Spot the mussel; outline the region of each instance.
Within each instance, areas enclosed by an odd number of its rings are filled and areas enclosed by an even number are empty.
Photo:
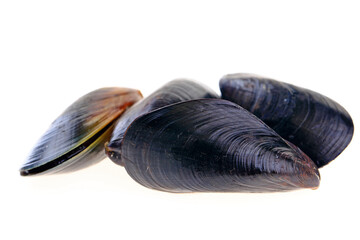
[[[252,74],[239,73],[226,75],[220,81],[220,87],[223,99],[229,100],[238,104],[252,113],[262,120],[284,138],[294,144],[307,154],[315,163],[318,167],[322,167],[334,159],[345,149],[352,139],[354,128],[352,120],[347,111],[339,104],[327,97],[313,91],[264,77]]]
[[[225,75],[220,82],[222,100],[215,92],[191,80],[182,79],[171,81],[143,100],[139,90],[123,88],[105,88],[94,91],[80,98],[55,120],[36,146],[20,170],[22,176],[72,171],[94,164],[105,157],[105,153],[114,163],[124,166],[129,175],[141,185],[153,189],[170,192],[262,192],[285,191],[303,188],[317,189],[320,179],[318,168],[324,166],[339,155],[351,141],[353,130],[353,124],[351,118],[344,108],[329,98],[312,91],[274,80],[246,74]]]
[[[104,149],[104,143],[108,141],[114,127],[114,123],[119,116],[130,106],[141,99],[142,95],[138,90],[123,88],[102,88],[87,94],[76,101],[61,114],[52,124],[46,132],[41,138],[20,170],[20,174],[24,176],[30,175],[72,171],[89,166],[105,158]]]
[[[220,98],[217,94],[210,89],[194,81],[186,79],[179,79],[171,81],[147,97],[137,103],[121,116],[117,122],[109,143],[107,143],[105,147],[108,156],[115,164],[123,165],[123,162],[121,158],[121,148],[123,137],[128,127],[135,119],[141,115],[162,107],[175,103],[193,99],[210,98]]]
[[[126,170],[131,177],[139,183],[149,188],[171,192],[205,192],[209,191],[230,192],[266,192],[291,190],[299,188],[318,188],[320,176],[315,164],[303,153],[299,149],[288,143],[256,117],[236,104],[220,99],[202,99],[188,101],[170,105],[143,115],[136,119],[129,127],[123,139],[122,156]]]

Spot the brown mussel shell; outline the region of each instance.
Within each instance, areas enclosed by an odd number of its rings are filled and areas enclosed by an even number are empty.
[[[354,128],[352,120],[347,111],[337,103],[329,98],[313,91],[271,79],[251,74],[240,74],[225,75],[220,81],[220,87],[223,99],[229,100],[241,106],[251,112],[263,121],[285,139],[294,144],[307,154],[315,163],[318,167],[322,167],[334,159],[345,149],[352,139]]]
[[[207,98],[220,98],[217,94],[210,89],[194,81],[185,79],[178,79],[169,82],[165,85],[127,110],[119,119],[117,122],[109,143],[107,143],[105,147],[107,155],[115,164],[123,165],[121,157],[121,149],[123,137],[128,127],[135,119],[141,115],[162,107],[175,103],[194,99]]]
[[[298,148],[282,139],[279,135],[251,113],[234,103],[219,99],[199,99],[173,104],[145,114],[137,118],[129,127],[124,136],[122,144],[122,158],[128,174],[136,181],[145,187],[168,192],[268,192],[292,190],[302,188],[318,188],[320,177],[316,165]]]
[[[89,93],[79,99],[64,111],[52,124],[47,131],[41,138],[20,170],[20,174],[24,176],[72,171],[89,166],[105,158],[104,149],[104,143],[109,140],[111,134],[116,120],[127,108],[142,98],[141,94],[138,90],[123,88],[102,88]]]

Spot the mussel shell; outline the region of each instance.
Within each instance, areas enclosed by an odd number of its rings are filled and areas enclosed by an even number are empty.
[[[121,158],[121,146],[123,137],[128,127],[135,119],[141,115],[162,107],[175,103],[194,99],[207,98],[219,98],[219,96],[212,90],[194,81],[185,79],[179,79],[171,81],[156,91],[133,106],[121,116],[117,122],[110,141],[106,146],[106,153],[111,160],[117,164],[123,165]]]
[[[127,108],[142,98],[141,94],[138,90],[123,88],[102,88],[87,94],[79,99],[70,106],[54,121],[46,132],[41,138],[20,170],[20,174],[24,176],[38,174],[72,171],[91,165],[105,158],[104,149],[104,143],[109,140],[115,121],[122,113]]]
[[[223,98],[229,100],[238,104],[254,114],[277,132],[281,136],[296,145],[310,157],[318,167],[322,167],[334,159],[345,149],[352,139],[354,129],[352,119],[346,110],[339,104],[327,97],[313,91],[271,79],[251,74],[231,74],[223,77],[220,81],[220,87]]]
[[[291,190],[301,188],[316,188],[319,184],[320,177],[316,166],[308,157],[297,148],[287,142],[255,116],[236,104],[220,99],[201,99],[183,102],[167,106],[140,116],[129,126],[123,140],[122,155],[125,167],[129,175],[136,181],[146,187],[158,190],[172,192],[267,192]]]

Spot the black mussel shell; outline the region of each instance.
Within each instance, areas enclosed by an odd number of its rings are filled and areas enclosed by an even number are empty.
[[[136,181],[146,187],[163,191],[176,192],[266,192],[292,190],[302,188],[318,188],[320,177],[316,165],[298,148],[282,139],[279,135],[251,113],[234,103],[219,99],[201,99],[183,102],[167,106],[140,116],[130,125],[125,134],[122,145],[122,158],[128,174]]]
[[[110,142],[106,144],[105,148],[108,156],[115,164],[123,165],[121,157],[121,146],[123,137],[127,128],[135,119],[141,115],[162,107],[175,103],[194,99],[207,98],[220,98],[217,94],[210,89],[192,80],[178,79],[170,82],[165,85],[127,110],[118,121],[111,137]]]
[[[127,108],[142,98],[141,93],[137,90],[125,88],[102,88],[87,94],[76,101],[69,107],[55,120],[47,131],[41,138],[20,170],[20,174],[24,176],[72,171],[89,166],[105,158],[104,149],[104,143],[109,140],[112,131],[116,120]]]
[[[346,110],[336,102],[316,92],[271,79],[251,74],[231,74],[223,77],[220,81],[220,87],[223,99],[229,100],[238,104],[252,113],[262,120],[282,137],[296,145],[310,157],[318,167],[322,167],[334,159],[345,149],[352,139],[354,129],[352,119]]]

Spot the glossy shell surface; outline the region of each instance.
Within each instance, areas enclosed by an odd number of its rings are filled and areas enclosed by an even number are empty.
[[[319,184],[320,177],[316,166],[306,155],[293,145],[288,143],[255,116],[236,104],[220,99],[203,99],[183,102],[167,106],[140,116],[130,125],[123,139],[122,156],[126,170],[133,179],[144,186],[161,191],[178,192],[266,192],[291,190],[301,188],[316,188]]]
[[[220,87],[222,94],[222,98],[229,100],[238,104],[254,114],[262,120],[284,138],[296,145],[312,159],[318,167],[322,167],[337,157],[346,147],[350,142],[352,138],[354,129],[352,119],[346,110],[340,105],[331,99],[316,92],[285,83],[252,74],[231,74],[223,77],[220,81]]]
[[[194,81],[185,79],[177,79],[168,83],[156,91],[133,106],[121,116],[117,122],[110,141],[106,146],[106,151],[109,158],[116,163],[120,165],[124,165],[121,159],[121,149],[123,137],[128,127],[135,119],[141,115],[171,104],[194,99],[209,98],[220,98],[214,91]]]
[[[142,98],[141,94],[138,90],[123,88],[103,88],[94,91],[80,98],[69,107],[54,121],[46,132],[41,138],[20,170],[21,175],[25,176],[30,175],[61,172],[72,171],[82,168],[97,162],[105,158],[104,149],[104,144],[109,138],[113,129],[115,120],[121,115],[124,110]]]

